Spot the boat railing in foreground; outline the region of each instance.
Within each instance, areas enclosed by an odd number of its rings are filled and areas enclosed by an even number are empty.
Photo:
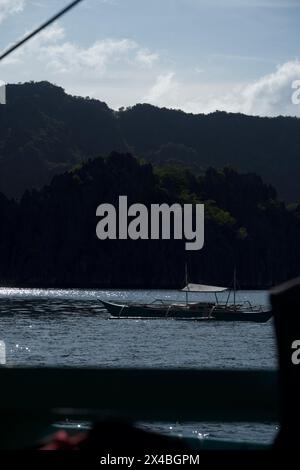
[[[294,340],[300,340],[300,281],[298,280],[271,291],[271,300],[274,316],[279,352],[279,372],[268,370],[240,370],[124,369],[34,368],[14,368],[4,367],[0,369],[1,389],[0,414],[1,418],[1,448],[25,448],[35,445],[51,424],[66,418],[95,422],[103,420],[129,422],[247,422],[270,423],[280,423],[280,431],[274,442],[275,447],[297,447],[299,442],[299,426],[300,411],[298,404],[300,366],[294,365],[291,359]],[[256,447],[254,445],[213,440],[198,439],[194,451],[209,448],[225,448],[229,445],[238,449]]]

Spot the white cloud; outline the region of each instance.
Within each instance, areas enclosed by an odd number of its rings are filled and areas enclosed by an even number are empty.
[[[3,65],[10,65],[24,63],[29,63],[32,69],[43,67],[47,69],[49,73],[55,73],[61,75],[74,75],[74,73],[81,73],[85,76],[100,76],[107,72],[108,67],[112,69],[117,66],[125,68],[131,67],[152,68],[153,64],[159,60],[159,55],[139,46],[135,41],[126,38],[120,39],[109,38],[97,41],[85,48],[77,43],[65,40],[65,29],[56,23],[31,40],[8,58],[4,60]]]
[[[151,53],[149,50],[145,49],[140,49],[137,51],[136,58],[137,62],[147,67],[151,68],[155,62],[159,59],[159,55],[155,53]]]
[[[251,115],[271,116],[284,115],[300,116],[300,105],[293,104],[292,97],[294,90],[292,86],[293,82],[300,79],[300,60],[294,60],[277,67],[275,72],[268,74],[250,83],[240,84],[233,83],[231,84],[191,82],[180,80],[174,72],[159,76],[145,97],[145,101],[161,106],[183,109],[187,112],[198,113],[207,113],[222,110],[229,112],[239,112]]]
[[[180,85],[175,79],[175,72],[167,72],[169,73],[162,74],[157,77],[155,83],[148,92],[142,99],[143,102],[147,102],[155,105],[164,106],[170,106],[177,107],[175,103],[176,103],[179,97],[179,89]]]
[[[36,45],[40,46],[39,45],[56,42],[65,38],[65,32],[64,28],[57,23],[56,23],[49,27],[47,28],[40,33],[33,40],[32,38],[32,42],[35,41]],[[28,42],[28,48],[30,47]]]
[[[65,38],[65,33],[64,29],[56,23],[43,31],[38,35],[33,38],[24,45],[3,60],[1,64],[2,67],[7,65],[20,64],[27,62],[42,61],[47,61],[47,48],[61,40]],[[7,49],[14,44],[10,43],[6,48]],[[27,31],[23,37],[27,36],[30,31]],[[19,40],[23,38],[20,36]]]
[[[92,71],[98,74],[103,74],[106,70],[108,66],[121,60],[126,60],[130,52],[137,47],[135,43],[127,39],[116,40],[112,39],[106,39],[101,41],[97,41],[92,45],[90,47],[84,48],[73,43],[66,42],[56,45],[49,46],[45,49],[45,53],[48,59],[48,67],[49,67],[60,73],[66,73],[68,74],[80,71],[90,73]]]
[[[219,95],[217,90],[207,99],[203,98],[198,101],[191,99],[185,104],[186,110],[197,112],[210,112],[218,109],[233,112],[239,112],[252,115],[272,116],[281,115],[293,115],[300,116],[300,106],[296,106],[292,101],[292,95],[293,93],[292,84],[295,80],[300,79],[300,60],[293,60],[285,63],[277,68],[275,72],[268,74],[251,83],[233,86],[231,90]]]
[[[21,12],[24,8],[25,4],[25,0],[0,0],[0,23],[4,20],[9,16],[13,14]]]
[[[295,106],[292,102],[292,82],[300,78],[300,60],[286,62],[286,63],[278,67],[275,72],[264,76],[255,82],[245,87],[241,92],[240,104],[238,99],[235,106],[241,108],[246,114],[257,114],[271,116],[280,114],[287,115],[300,115],[300,106]]]

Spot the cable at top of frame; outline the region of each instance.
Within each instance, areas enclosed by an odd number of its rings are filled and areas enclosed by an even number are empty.
[[[0,61],[2,60],[9,55],[14,51],[20,47],[25,43],[35,36],[50,25],[55,21],[61,17],[83,1],[84,0],[77,0],[73,1],[60,11],[45,22],[39,27],[27,35],[22,39],[12,46],[10,48],[0,55]]]

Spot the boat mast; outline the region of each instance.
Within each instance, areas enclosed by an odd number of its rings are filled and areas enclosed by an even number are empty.
[[[188,286],[188,274],[187,261],[185,264],[185,285]],[[188,288],[186,291],[186,305],[188,305]]]
[[[233,287],[234,303],[234,308],[236,305],[236,280],[237,282],[236,277],[236,266],[234,266],[234,277],[233,281],[234,283]]]

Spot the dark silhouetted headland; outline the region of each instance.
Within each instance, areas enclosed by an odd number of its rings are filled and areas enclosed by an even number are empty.
[[[55,177],[51,183],[40,190],[27,191],[19,202],[10,201],[2,195],[0,199],[0,284],[5,285],[25,286],[159,288],[184,286],[184,261],[188,261],[190,278],[195,281],[224,285],[231,285],[234,265],[236,265],[241,286],[253,288],[266,287],[295,276],[299,273],[300,259],[300,228],[299,209],[289,209],[278,200],[274,188],[263,183],[260,177],[254,174],[240,174],[228,167],[220,171],[210,168],[204,173],[198,176],[181,166],[174,165],[154,168],[148,163],[141,163],[129,154],[113,153],[110,157],[93,159],[71,171]],[[139,202],[148,206],[152,203],[190,203],[205,202],[205,245],[202,251],[187,253],[183,241],[175,240],[99,241],[96,235],[96,207],[103,202],[118,205],[118,196],[127,194],[129,204]]]

